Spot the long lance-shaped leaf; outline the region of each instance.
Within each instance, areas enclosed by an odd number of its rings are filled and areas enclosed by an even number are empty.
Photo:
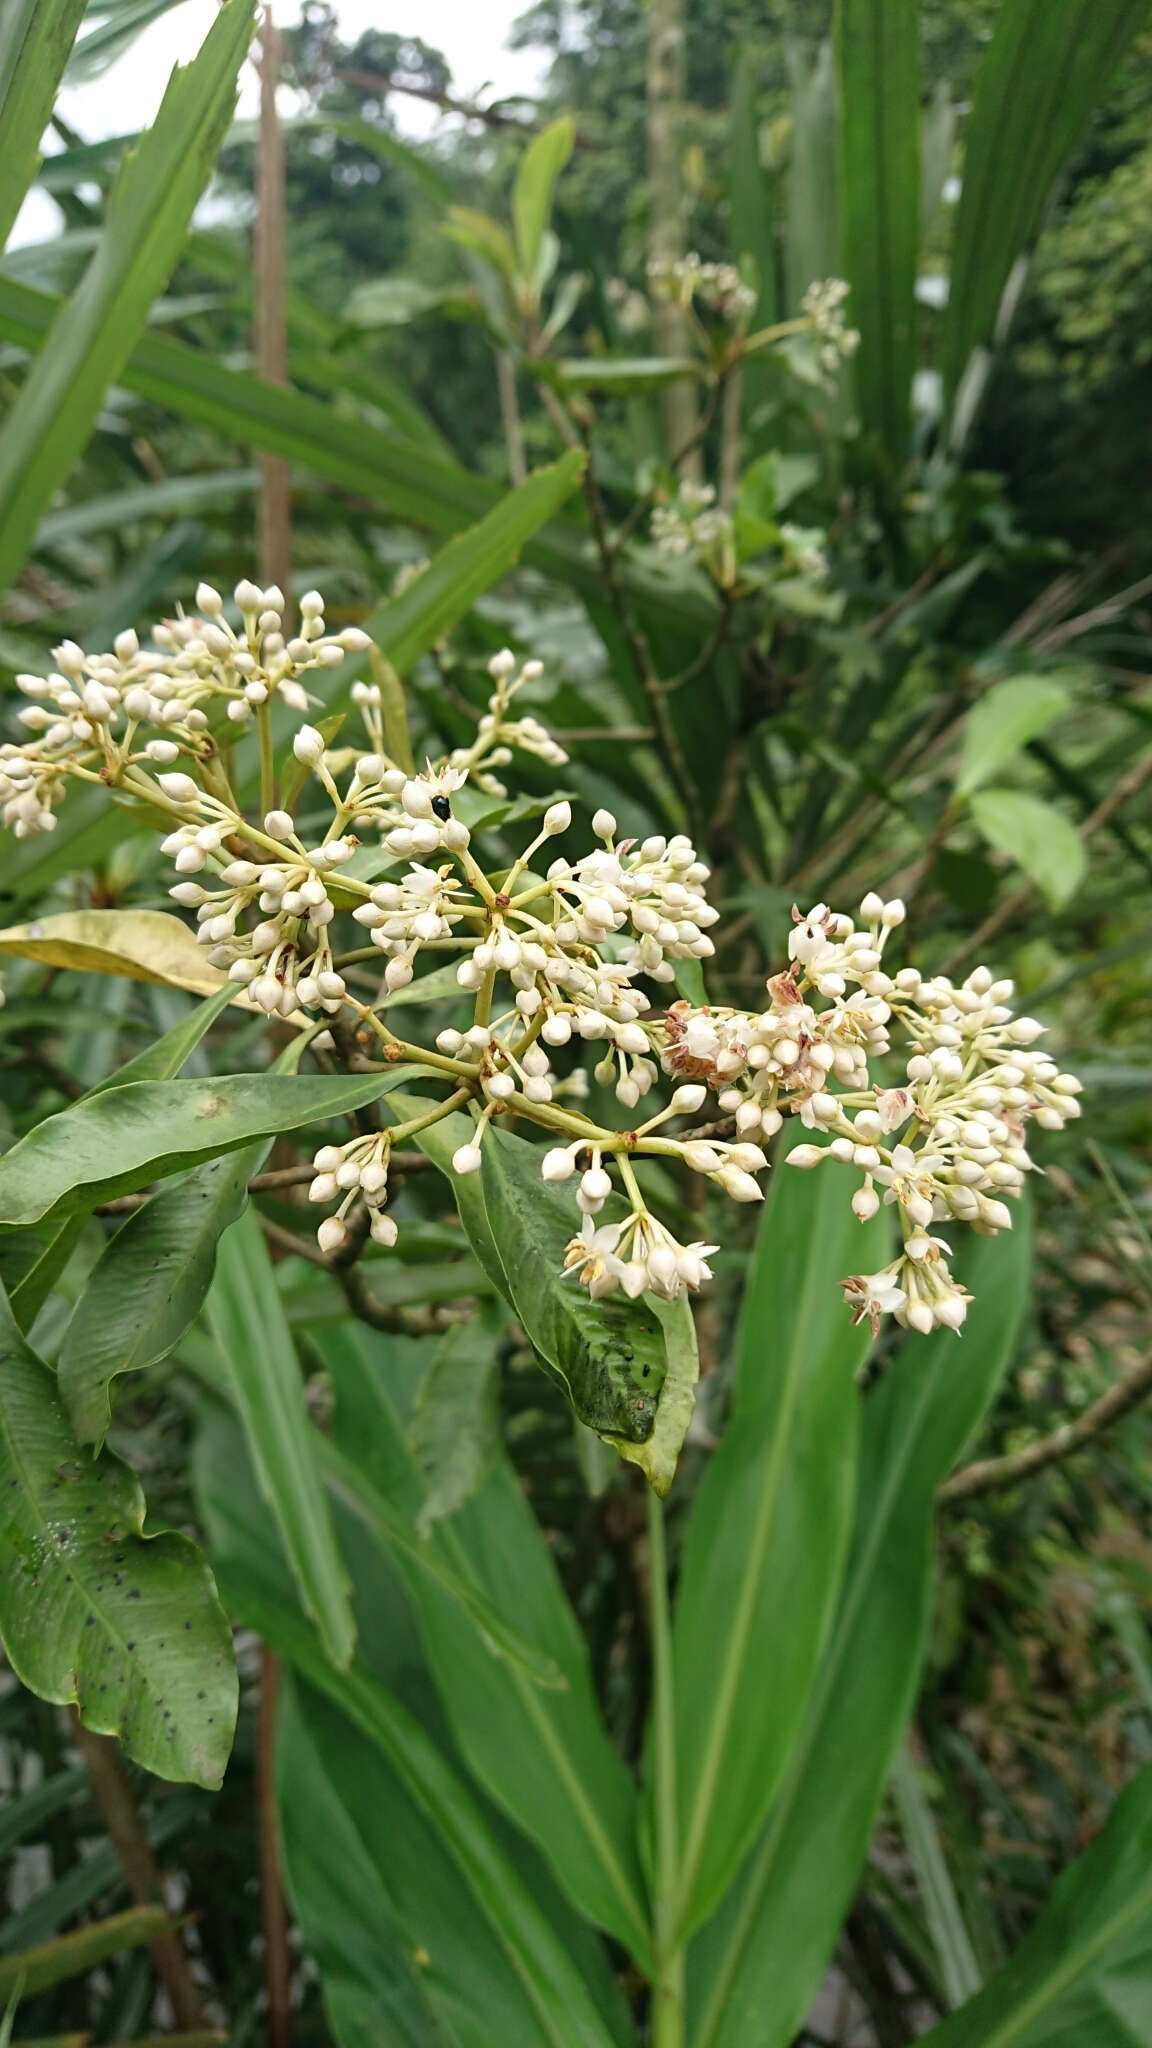
[[[260,1225],[249,1210],[225,1234],[217,1250],[216,1273],[208,1303],[208,1321],[227,1372],[265,1498],[272,1508],[305,1604],[335,1665],[348,1666],[356,1639],[347,1576],[335,1536],[317,1454],[318,1445],[309,1422],[302,1374]]]
[[[423,1550],[444,1558],[503,1614],[514,1619],[563,1676],[564,1688],[544,1690],[511,1659],[495,1660],[459,1605],[426,1574],[401,1557],[425,1645],[426,1654],[462,1753],[489,1795],[538,1843],[563,1889],[580,1911],[643,1959],[649,1944],[647,1913],[635,1844],[633,1787],[602,1727],[590,1678],[586,1649],[539,1528],[506,1459],[500,1456],[474,1502],[438,1524]],[[395,1369],[382,1377],[381,1340],[362,1330],[318,1330],[313,1340],[333,1379],[336,1441],[352,1450],[366,1478],[416,1527],[423,1507],[423,1478],[404,1439]]]
[[[365,423],[348,421],[322,402],[217,364],[210,356],[175,341],[148,335],[136,345],[120,374],[120,381],[143,399],[264,452],[279,454],[423,530],[450,536],[491,511],[504,494],[499,485]],[[554,522],[525,545],[524,556],[533,566],[589,596],[601,595],[601,579],[579,526]],[[32,351],[42,346],[60,301],[51,295],[0,276],[0,337]],[[713,618],[711,606],[695,592],[678,590],[624,564],[620,573],[635,598],[645,598],[665,616],[707,632]]]
[[[946,388],[954,398],[974,350],[991,346],[1014,264],[1027,251],[1040,226],[1058,172],[1136,32],[1148,21],[1148,0],[1066,0],[1058,7],[1045,0],[1002,0],[992,40],[977,77],[973,106],[966,128],[963,180],[954,234],[949,299],[944,328],[943,365]]]
[[[695,1501],[685,1538],[681,1584],[673,1638],[680,1852],[679,1924],[688,1933],[714,1910],[757,1834],[799,1732],[839,1590],[854,1498],[858,1427],[855,1371],[868,1351],[868,1331],[851,1327],[837,1282],[848,1273],[880,1265],[886,1222],[858,1225],[833,1167],[798,1173],[780,1162],[750,1268],[740,1334],[732,1416]]]
[[[12,0],[0,15],[0,133],[4,138],[0,157],[0,249],[2,251],[39,162],[41,138],[51,114],[58,85],[85,8],[85,0]]]
[[[41,1991],[96,1968],[102,1962],[126,1950],[151,1944],[172,1931],[175,1924],[163,1907],[135,1907],[0,1960],[0,1997],[30,1998]]]
[[[41,515],[79,457],[102,402],[144,326],[149,307],[174,269],[191,213],[207,179],[234,107],[236,78],[254,25],[251,0],[225,0],[197,58],[186,70],[174,72],[155,123],[120,172],[109,202],[103,236],[79,289],[59,317],[0,433],[0,590],[10,585],[31,543]]]
[[[976,1997],[924,2038],[923,2048],[1145,2048],[1152,2005],[1152,1767],[1145,1767],[1120,1796],[1098,1840],[1059,1877],[1040,1917],[1010,1959]]]
[[[689,1949],[689,1994],[697,2048],[738,2048],[754,2021],[761,2030],[757,2048],[786,2048],[811,2004],[859,1878],[877,1809],[913,1702],[932,1604],[934,1496],[992,1403],[1015,1348],[1028,1293],[1031,1241],[1026,1210],[1011,1233],[970,1246],[962,1274],[974,1297],[962,1341],[948,1331],[906,1341],[894,1365],[865,1401],[858,1505],[845,1588],[801,1733],[760,1841],[720,1911]]]
[[[839,213],[842,275],[851,283],[850,316],[861,337],[855,365],[855,388],[862,425],[898,464],[906,454],[915,348],[915,288],[920,213],[919,0],[838,0],[835,39],[837,69]]]
[[[443,1851],[482,1919],[485,1939],[499,1959],[499,1975],[510,1972],[518,1987],[518,2004],[526,1999],[530,2025],[512,2038],[531,2048],[606,2048],[611,2037],[576,1966],[517,1867],[505,1854],[489,1813],[482,1810],[468,1781],[447,1759],[435,1738],[393,1694],[370,1669],[369,1643],[352,1671],[339,1672],[324,1656],[316,1636],[292,1602],[281,1559],[266,1541],[255,1540],[253,1503],[234,1498],[235,1488],[220,1498],[217,1439],[211,1414],[197,1448],[200,1502],[213,1540],[213,1553],[229,1605],[238,1620],[251,1627],[378,1748],[408,1798],[427,1820],[435,1852]],[[374,1618],[370,1606],[363,1612],[365,1633],[370,1636]],[[410,1883],[419,1891],[422,1877],[414,1870]],[[363,1592],[371,1603],[375,1589],[366,1585]],[[366,2039],[380,2039],[379,2025]]]
[[[554,464],[536,472],[508,494],[476,524],[451,539],[407,589],[366,620],[366,631],[401,674],[470,610],[478,598],[491,589],[518,560],[527,543],[577,489],[585,465],[581,451],[571,451]]]
[[[290,1130],[362,1107],[414,1076],[417,1070],[396,1068],[392,1073],[359,1078],[273,1074],[224,1076],[218,1079],[136,1083],[85,1099],[36,1126],[0,1160],[0,1224],[25,1225],[57,1211],[86,1208],[274,1133]]]
[[[120,1737],[129,1756],[162,1777],[218,1785],[230,1748],[237,1703],[237,1682],[230,1636],[207,1564],[193,1544],[172,1532],[144,1537],[144,1498],[130,1469],[106,1454],[91,1462],[73,1437],[51,1373],[28,1347],[0,1292],[0,1540],[7,1563],[0,1580],[0,1633],[14,1671],[41,1699],[75,1704],[86,1727]]]

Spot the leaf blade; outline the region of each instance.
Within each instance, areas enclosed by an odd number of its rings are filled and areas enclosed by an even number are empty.
[[[79,289],[58,318],[0,432],[0,589],[10,585],[32,542],[37,523],[82,450],[102,401],[145,323],[149,306],[174,269],[185,230],[235,106],[236,76],[254,25],[251,0],[226,0],[194,61],[174,73],[155,123],[122,168],[109,201],[103,236]]]
[[[18,0],[0,21],[0,125],[5,145],[0,161],[0,252],[4,249],[27,190],[33,181],[40,158],[40,142],[52,111],[56,91],[85,8],[85,0],[64,0],[64,4],[53,4],[53,0]]]
[[[0,1581],[0,1630],[13,1670],[41,1698],[75,1704],[86,1727],[120,1737],[127,1754],[160,1776],[216,1786],[222,1779],[236,1716],[238,1689],[230,1635],[207,1564],[191,1543],[176,1534],[144,1535],[144,1498],[131,1471],[105,1453],[95,1463],[84,1460],[71,1433],[50,1372],[30,1350],[0,1294],[0,1534],[12,1563]]]

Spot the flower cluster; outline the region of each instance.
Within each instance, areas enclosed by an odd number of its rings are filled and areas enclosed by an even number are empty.
[[[705,261],[694,251],[677,260],[652,260],[647,269],[648,284],[653,296],[687,310],[696,303],[723,320],[733,323],[746,321],[756,306],[756,293],[742,278],[738,269],[730,263]]]
[[[989,1235],[1012,1225],[1007,1200],[1018,1194],[1031,1167],[1025,1125],[1055,1130],[1079,1114],[1079,1082],[1034,1047],[1044,1028],[1034,1019],[1012,1015],[1013,984],[978,966],[959,987],[941,975],[927,979],[913,966],[889,974],[883,961],[889,934],[904,921],[904,905],[869,895],[860,906],[861,924],[822,905],[794,918],[788,968],[768,981],[769,1007],[760,1014],[673,1006],[663,1058],[668,1071],[704,1079],[742,1133],[770,1138],[790,1113],[829,1142],[795,1146],[788,1164],[809,1170],[830,1161],[853,1166],[862,1178],[851,1205],[861,1221],[892,1205],[900,1225],[903,1249],[881,1272],[846,1279],[844,1292],[857,1317],[868,1316],[874,1329],[885,1312],[915,1331],[961,1327],[969,1299],[949,1273],[950,1246],[930,1225],[966,1223]],[[890,1054],[892,1029],[899,1028],[909,1045],[901,1078],[876,1082],[869,1064]]]
[[[856,352],[860,339],[859,331],[847,325],[844,308],[851,288],[844,279],[834,278],[811,283],[802,296],[801,311],[819,345],[818,359],[820,368],[829,377],[835,377],[842,363]]]
[[[243,726],[275,697],[304,712],[310,701],[302,677],[341,664],[349,652],[367,649],[368,638],[358,627],[328,634],[321,594],[309,591],[300,600],[299,633],[286,638],[284,594],[243,580],[233,592],[239,625],[229,624],[220,593],[203,583],[195,593],[199,615],[177,617],[154,626],[151,647],[142,648],[135,631],[120,633],[110,653],[90,656],[71,641],[52,650],[57,668],[46,676],[18,674],[17,687],[33,701],[19,715],[21,724],[36,738],[22,746],[0,745],[0,805],[4,822],[18,838],[55,828],[57,807],[69,776],[142,788],[130,771],[174,764],[184,755],[197,762],[216,752],[210,733],[213,710],[221,709],[233,726]]]
[[[468,801],[503,790],[495,775],[519,750],[561,764],[564,750],[518,700],[542,669],[503,650],[488,664],[492,690],[473,743],[415,772],[387,751],[380,680],[352,685],[366,745],[334,741],[331,725],[300,724],[286,761],[276,761],[269,707],[274,696],[308,710],[302,677],[364,647],[358,630],[328,635],[318,594],[302,598],[300,636],[286,637],[281,594],[239,585],[235,628],[216,593],[201,586],[198,617],[157,628],[148,653],[128,634],[107,657],[57,649],[58,674],[23,681],[53,707],[22,716],[35,737],[2,750],[7,821],[21,834],[45,826],[69,778],[109,784],[163,818],[174,902],[193,914],[208,961],[269,1015],[321,1028],[340,1017],[387,1062],[411,1062],[447,1091],[389,1132],[368,1130],[317,1151],[309,1195],[327,1214],[317,1233],[324,1252],[338,1255],[358,1221],[382,1247],[396,1243],[397,1221],[386,1209],[391,1145],[457,1111],[472,1119],[451,1163],[460,1177],[479,1172],[491,1122],[512,1117],[543,1129],[542,1177],[573,1186],[580,1225],[563,1270],[597,1298],[614,1290],[671,1300],[704,1284],[716,1245],[681,1241],[650,1208],[636,1172],[646,1158],[677,1164],[735,1203],[759,1202],[768,1143],[791,1115],[818,1139],[790,1151],[795,1168],[845,1163],[860,1176],[851,1206],[862,1220],[889,1205],[902,1230],[899,1257],[843,1284],[853,1313],[876,1324],[886,1312],[915,1331],[962,1325],[968,1298],[949,1273],[950,1247],[936,1226],[1002,1230],[1029,1168],[1026,1124],[1055,1129],[1078,1112],[1078,1084],[1035,1046],[1042,1026],[1010,1011],[1011,984],[978,967],[963,984],[887,966],[888,940],[905,919],[902,903],[866,896],[857,921],[822,904],[794,918],[786,965],[769,979],[762,1010],[653,998],[676,981],[677,963],[709,960],[718,913],[708,900],[709,870],[686,834],[622,837],[610,811],[595,812],[590,849],[560,850],[574,826],[568,798],[547,801],[528,845],[490,874],[475,854]],[[446,1001],[465,1011],[426,1047],[400,1039],[383,1013],[416,982],[429,954],[452,965]],[[234,793],[228,733],[252,716],[260,739],[261,801],[248,807]],[[595,1047],[594,1076],[627,1115],[621,1129],[587,1115],[583,1045]],[[906,1041],[900,1069],[888,1069],[897,1030]]]
[[[650,526],[653,543],[660,553],[674,560],[693,554],[707,562],[729,550],[732,538],[732,522],[730,514],[716,504],[716,493],[712,486],[682,480],[673,497],[653,509]]]

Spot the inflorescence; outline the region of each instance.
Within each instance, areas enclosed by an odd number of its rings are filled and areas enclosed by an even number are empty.
[[[962,984],[887,965],[886,948],[905,916],[903,903],[866,895],[856,920],[822,905],[794,914],[786,966],[767,980],[765,1007],[754,1012],[655,996],[676,984],[677,963],[710,959],[718,913],[707,900],[708,869],[687,836],[622,837],[610,811],[595,812],[592,849],[538,866],[536,857],[573,826],[569,801],[555,799],[511,869],[492,878],[474,856],[467,798],[504,793],[496,772],[522,751],[561,765],[564,749],[514,701],[543,671],[502,651],[489,664],[492,694],[472,745],[411,773],[386,752],[379,683],[354,682],[349,696],[364,730],[362,743],[300,725],[283,790],[252,819],[232,788],[228,740],[254,720],[260,740],[264,798],[277,795],[269,710],[277,697],[299,713],[312,709],[305,681],[371,644],[357,628],[329,635],[318,593],[300,599],[300,634],[286,638],[282,593],[243,582],[234,591],[239,626],[229,625],[220,593],[200,585],[197,615],[157,625],[150,649],[123,633],[111,654],[92,657],[66,642],[48,677],[20,676],[28,740],[0,748],[0,806],[18,836],[51,829],[69,782],[98,782],[154,809],[177,876],[168,893],[194,917],[209,960],[270,1017],[346,1020],[376,1039],[384,1059],[411,1061],[449,1091],[412,1120],[319,1149],[309,1196],[328,1210],[317,1236],[329,1254],[346,1244],[350,1209],[362,1202],[375,1242],[394,1245],[398,1226],[386,1207],[392,1143],[466,1107],[475,1125],[452,1159],[457,1176],[479,1171],[490,1121],[514,1116],[547,1132],[542,1178],[573,1185],[581,1227],[566,1251],[565,1270],[596,1299],[614,1291],[673,1299],[704,1284],[716,1245],[683,1242],[649,1209],[634,1162],[675,1161],[736,1202],[759,1202],[768,1143],[791,1115],[825,1142],[794,1146],[786,1162],[799,1169],[845,1164],[860,1177],[851,1207],[863,1222],[888,1205],[900,1227],[900,1252],[884,1268],[843,1281],[855,1319],[887,1315],[917,1332],[962,1326],[969,1298],[950,1272],[951,1246],[935,1229],[964,1223],[985,1234],[1005,1230],[1028,1171],[1027,1124],[1055,1130],[1079,1113],[1079,1083],[1037,1047],[1043,1026],[1011,1012],[1012,985],[979,966]],[[472,1018],[423,1047],[399,1039],[380,1011],[447,954]],[[595,1075],[630,1116],[625,1129],[602,1127],[573,1103],[583,1073],[553,1070],[585,1042],[597,1048]],[[344,969],[376,961],[380,977],[362,994]],[[623,1221],[597,1220],[612,1195],[627,1202]]]

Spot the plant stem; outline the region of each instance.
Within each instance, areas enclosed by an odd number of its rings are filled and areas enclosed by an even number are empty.
[[[684,1954],[675,1934],[679,1849],[675,1712],[663,1506],[650,1487],[646,1492],[649,1551],[649,1610],[653,1675],[654,1833],[654,1876],[653,1887],[655,1974],[653,1982],[651,2048],[681,2048],[684,2041]]]

